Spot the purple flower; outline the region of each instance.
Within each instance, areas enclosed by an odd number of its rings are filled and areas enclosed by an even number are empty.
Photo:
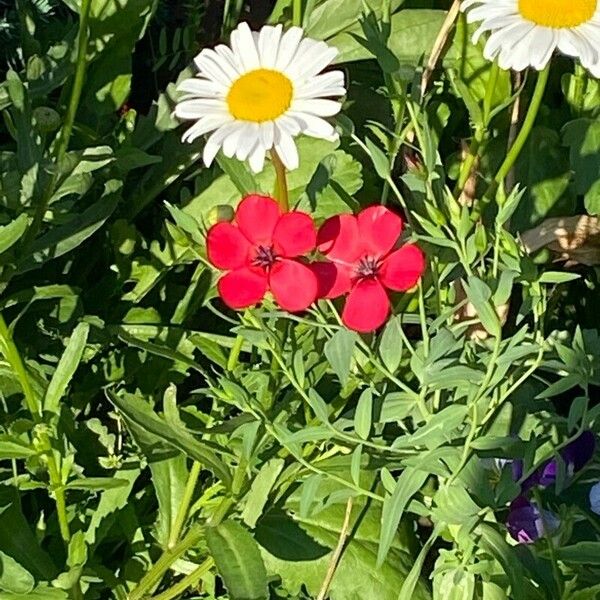
[[[533,543],[545,535],[546,533],[551,534],[558,529],[560,522],[558,518],[554,513],[539,509],[539,507],[522,496],[520,496],[511,504],[509,514],[507,518],[506,525],[511,536],[520,543],[528,544]]]
[[[596,446],[595,434],[590,431],[585,431],[576,439],[561,450],[560,455],[566,466],[567,475],[572,476],[583,468],[592,459]],[[525,491],[537,485],[547,487],[556,481],[558,469],[557,459],[551,459],[542,465],[531,475],[523,482],[522,489]]]
[[[593,513],[600,515],[600,482],[591,488],[589,497],[590,499],[590,507]]]

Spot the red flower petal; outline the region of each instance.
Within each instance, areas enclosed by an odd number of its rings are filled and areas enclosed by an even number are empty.
[[[254,244],[271,244],[274,230],[281,214],[278,203],[273,199],[269,197],[257,195],[252,195],[244,198],[238,206],[235,219],[241,232]]]
[[[315,226],[312,218],[308,214],[301,212],[289,212],[280,217],[275,227],[273,234],[273,240],[278,254],[288,257],[294,257],[299,256],[311,251],[315,248],[317,235]]]
[[[359,332],[365,333],[374,331],[384,324],[390,312],[390,302],[387,293],[381,284],[376,279],[366,279],[358,282],[350,293],[346,302],[342,315],[342,322],[350,329]]]
[[[387,257],[383,263],[380,270],[380,279],[384,286],[395,291],[405,291],[415,286],[425,269],[425,258],[423,252],[416,246],[411,244],[407,244]]]
[[[352,269],[338,263],[328,262],[318,262],[310,264],[310,267],[317,277],[318,287],[317,298],[336,298],[349,292],[352,286],[351,275]]]
[[[323,253],[331,260],[338,260],[351,263],[357,260],[361,253],[361,249],[357,219],[353,215],[343,214],[332,217],[325,221],[319,230],[317,238],[318,249]]]
[[[269,286],[277,302],[281,308],[290,312],[299,312],[305,310],[317,299],[317,278],[311,269],[306,265],[294,260],[283,259],[275,264],[270,271]]]
[[[375,256],[383,256],[390,252],[398,240],[403,230],[403,222],[401,218],[390,210],[383,206],[372,206],[360,212],[357,218],[360,238],[364,248],[367,253]]]
[[[210,228],[207,235],[207,252],[209,261],[216,267],[220,269],[231,270],[239,268],[246,264],[251,248],[250,244],[246,238],[235,225],[225,222],[217,224]]]
[[[227,274],[219,280],[218,287],[218,291],[221,298],[230,308],[237,309],[247,308],[258,303],[263,299],[267,289],[267,278],[266,273],[256,270],[251,270],[247,268],[241,268]]]

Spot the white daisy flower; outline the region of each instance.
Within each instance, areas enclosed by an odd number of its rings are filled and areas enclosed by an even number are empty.
[[[177,89],[184,94],[174,110],[180,119],[197,121],[184,133],[182,140],[190,142],[202,135],[212,132],[207,141],[203,157],[208,167],[221,148],[226,156],[248,161],[254,173],[263,169],[266,152],[273,148],[289,171],[298,167],[299,159],[294,137],[301,134],[334,141],[338,137],[333,127],[324,117],[331,117],[340,111],[342,104],[329,98],[345,95],[344,76],[340,70],[319,74],[335,57],[338,51],[321,41],[304,38],[302,28],[293,27],[283,33],[282,26],[265,26],[258,32],[252,32],[246,23],[241,23],[231,34],[230,46],[220,45],[213,49],[203,49],[194,61],[199,71],[197,77],[183,81]]]
[[[482,22],[474,36],[475,43],[484,32],[491,32],[484,51],[485,57],[490,60],[498,59],[501,68],[506,69],[522,70],[529,66],[541,70],[546,66],[555,50],[580,59],[582,65],[596,77],[600,77],[600,0],[463,0],[462,9],[467,11],[467,22]]]

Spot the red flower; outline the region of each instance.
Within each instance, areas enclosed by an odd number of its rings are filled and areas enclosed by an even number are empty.
[[[323,224],[318,233],[318,249],[331,261],[313,264],[313,269],[317,275],[319,283],[319,297],[332,298],[349,293],[342,315],[343,322],[350,329],[360,332],[372,332],[384,323],[390,312],[390,302],[386,290],[405,291],[416,285],[425,268],[425,260],[422,252],[416,245],[408,244],[394,250],[403,229],[403,223],[401,218],[383,206],[372,206],[357,215],[341,215],[330,218]]]
[[[315,301],[317,293],[317,279],[312,270],[296,258],[314,249],[316,245],[316,230],[312,219],[308,214],[295,211],[282,214],[277,202],[271,198],[257,195],[252,195],[243,199],[237,208],[234,223],[222,222],[215,225],[208,231],[207,242],[208,258],[213,265],[228,272],[218,282],[218,291],[224,302],[233,309],[245,308],[259,303],[270,290],[280,307],[291,312],[306,310]]]

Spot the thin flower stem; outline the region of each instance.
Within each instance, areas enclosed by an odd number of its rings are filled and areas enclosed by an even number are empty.
[[[180,535],[188,515],[189,508],[198,480],[201,470],[201,463],[194,461],[188,479],[177,515],[168,542],[168,548],[171,549],[176,545],[179,540]]]
[[[21,386],[28,409],[36,425],[43,425],[41,404],[33,391],[27,370],[11,333],[2,314],[0,314],[0,349],[13,370]],[[38,435],[47,460],[47,467],[50,480],[50,487],[54,494],[60,531],[65,544],[68,544],[71,538],[66,508],[66,503],[63,483],[61,473],[54,454],[50,438],[44,427],[40,427]]]
[[[539,73],[533,95],[522,127],[513,145],[507,155],[486,195],[488,198],[492,195],[504,181],[506,177],[516,162],[522,151],[527,141],[535,123],[542,102],[549,78],[550,68],[550,62],[547,67]]]
[[[553,576],[557,589],[557,598],[563,598],[563,590],[562,577],[558,563],[558,561],[552,538],[552,533],[549,527],[544,514],[541,494],[539,488],[534,488],[533,493],[540,514],[540,518],[543,526],[544,538],[547,544],[550,560],[552,567]]]
[[[158,560],[139,582],[129,595],[128,600],[141,600],[146,597],[151,590],[159,584],[166,571],[170,568],[172,564],[200,541],[204,534],[204,528],[197,523],[178,544],[171,549],[166,550]]]
[[[81,97],[87,63],[87,51],[89,40],[89,30],[88,26],[92,0],[82,0],[81,5],[77,49],[77,54],[74,80],[64,124],[58,136],[55,154],[56,158],[53,173],[40,201],[37,206],[34,217],[24,240],[24,246],[28,247],[37,235],[42,225],[45,214],[55,189],[58,179],[60,167],[66,155],[74,124],[77,111]]]
[[[273,147],[270,152],[272,161],[276,175],[276,191],[275,193],[278,201],[283,212],[289,212],[289,200],[286,169],[281,159]]]
[[[158,595],[154,596],[152,600],[171,600],[180,597],[185,591],[198,585],[199,582],[204,575],[209,572],[214,565],[214,560],[210,556],[196,569],[182,579],[172,587]]]
[[[351,497],[347,499],[345,515],[342,527],[340,533],[337,545],[331,559],[329,567],[316,600],[325,600],[328,591],[342,556],[343,551],[348,537],[353,504],[353,498]]]

